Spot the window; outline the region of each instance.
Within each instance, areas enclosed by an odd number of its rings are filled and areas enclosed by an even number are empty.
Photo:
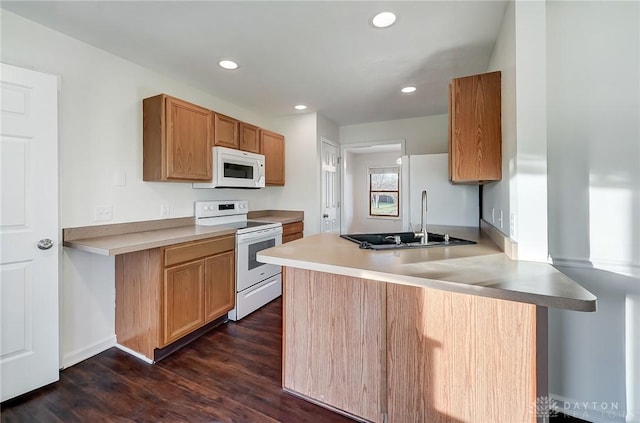
[[[389,167],[369,168],[369,193],[370,200],[369,215],[377,217],[399,217],[399,187],[400,167]]]

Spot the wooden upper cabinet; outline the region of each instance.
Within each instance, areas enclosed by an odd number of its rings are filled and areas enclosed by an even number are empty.
[[[212,177],[212,154],[211,147],[213,136],[213,112],[199,106],[165,95],[161,94],[143,100],[143,181],[180,181],[184,182],[199,181],[209,181]]]
[[[452,183],[480,183],[500,180],[502,175],[501,92],[501,74],[500,71],[453,79],[449,86],[449,178]]]
[[[260,130],[260,153],[265,156],[265,185],[285,185],[285,139],[283,135],[264,130]]]
[[[239,122],[235,119],[215,112],[215,118],[214,141],[213,145],[236,149],[239,149]]]
[[[260,145],[259,132],[260,128],[256,126],[244,122],[240,122],[239,127],[239,149],[245,151],[255,153],[260,153]]]

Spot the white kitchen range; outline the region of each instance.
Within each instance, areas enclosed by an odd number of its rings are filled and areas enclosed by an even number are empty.
[[[236,295],[235,308],[227,314],[231,320],[239,320],[281,295],[282,291],[281,267],[276,265],[264,264],[257,261],[256,256],[259,251],[282,244],[282,223],[276,223],[247,219],[248,209],[248,201],[200,201],[195,203],[195,209],[196,225],[209,226],[223,226],[236,228]]]

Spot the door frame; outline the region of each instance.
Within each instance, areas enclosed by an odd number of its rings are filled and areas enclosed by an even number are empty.
[[[346,158],[348,152],[359,148],[376,147],[380,147],[388,145],[395,145],[400,144],[400,155],[406,163],[401,163],[401,185],[400,189],[401,201],[401,217],[403,228],[407,217],[406,213],[409,206],[408,199],[408,178],[404,176],[409,172],[404,170],[408,168],[408,160],[405,160],[406,154],[406,139],[390,139],[388,140],[382,140],[342,144],[340,146],[340,158],[341,156],[340,169],[341,175],[346,175],[348,162]],[[344,194],[343,178],[340,178],[340,191],[341,195],[340,200],[340,233],[346,233],[347,228],[344,225],[345,221],[344,210],[345,201]]]
[[[336,184],[339,191],[339,199],[337,216],[340,221],[338,226],[338,230],[341,231],[342,207],[342,176],[341,178],[342,172],[341,163],[343,162],[342,157],[342,152],[340,144],[325,137],[320,136],[319,172],[320,171],[319,179],[320,181],[320,196],[319,200],[320,206],[320,212],[319,216],[320,220],[320,232],[322,232],[323,223],[323,212],[324,214],[322,199],[323,192],[322,191],[322,167],[323,157],[322,153],[323,149],[323,142],[336,148],[339,162],[336,168]]]

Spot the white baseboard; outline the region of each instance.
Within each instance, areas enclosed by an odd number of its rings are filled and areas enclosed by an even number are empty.
[[[595,401],[585,401],[564,397],[553,393],[549,393],[549,397],[556,401],[557,411],[568,416],[574,417],[594,423],[630,423],[635,421],[627,418],[624,408],[624,404]]]
[[[116,345],[116,337],[113,335],[96,342],[90,345],[63,355],[62,368],[66,368],[74,365],[84,360],[100,353]]]
[[[115,347],[141,360],[147,363],[152,364],[154,363],[154,361],[143,355],[127,347],[120,344],[116,343]]]

